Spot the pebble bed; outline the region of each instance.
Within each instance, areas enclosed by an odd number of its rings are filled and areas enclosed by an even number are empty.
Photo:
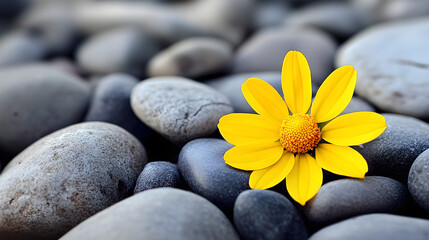
[[[305,240],[381,240],[428,240],[429,231],[429,0],[349,0],[339,1],[317,0],[80,0],[8,0],[0,3],[0,239],[125,240],[149,239],[160,240],[273,240],[282,239]],[[248,184],[250,172],[235,169],[225,164],[223,154],[233,146],[222,139],[217,129],[219,118],[230,113],[254,113],[241,94],[241,84],[250,77],[262,78],[281,93],[281,69],[284,56],[289,50],[298,50],[305,55],[311,68],[313,96],[323,81],[335,68],[350,64],[358,71],[355,95],[342,114],[360,111],[375,111],[385,116],[388,129],[374,141],[354,147],[368,161],[369,171],[364,179],[347,178],[324,172],[324,183],[317,195],[304,206],[298,204],[287,194],[285,181],[268,190],[251,190]]]

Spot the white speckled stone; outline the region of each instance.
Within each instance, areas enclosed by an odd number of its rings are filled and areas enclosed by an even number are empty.
[[[173,143],[182,144],[194,139],[210,135],[217,129],[217,125],[220,117],[227,114],[231,113],[233,109],[229,101],[225,96],[208,86],[185,78],[169,76],[171,77],[158,77],[145,80],[138,84],[133,90],[131,96],[131,104],[134,111],[139,118],[148,126],[158,132]]]
[[[428,48],[427,40],[429,37],[429,17],[424,19],[412,20],[390,23],[376,26],[365,31],[357,35],[343,45],[340,50],[337,56],[337,66],[341,66],[349,64],[353,65],[358,71],[358,79],[356,87],[356,93],[382,110],[388,112],[393,112],[425,119],[429,119],[429,83],[428,79],[429,71],[429,54],[424,50]]]
[[[142,192],[131,197],[105,210],[90,218],[73,229],[61,238],[61,240],[75,240],[79,239],[94,240],[102,239],[105,240],[137,240],[141,239],[162,240],[202,240],[240,240],[231,223],[220,210],[207,200],[191,192],[169,188],[159,188]]]
[[[0,235],[2,240],[23,239],[56,239],[82,221],[96,213],[128,196],[132,191],[138,175],[147,161],[144,147],[130,134],[121,128],[111,124],[98,122],[78,124],[62,129],[39,140],[13,159],[6,167],[0,177]]]

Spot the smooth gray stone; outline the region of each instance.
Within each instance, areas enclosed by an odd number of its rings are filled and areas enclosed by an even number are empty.
[[[135,113],[145,124],[153,129],[172,142],[180,145],[197,138],[208,136],[217,130],[217,125],[220,118],[224,115],[231,113],[233,110],[229,100],[222,94],[207,85],[184,78],[175,76],[169,76],[167,77],[156,77],[144,80],[140,83],[132,90],[131,99],[131,105]]]
[[[40,60],[47,56],[48,52],[48,47],[46,43],[35,34],[27,31],[17,31],[1,35],[3,36],[0,39],[0,67],[16,65],[33,62]]]
[[[369,111],[370,112],[376,112],[376,109],[371,105],[367,102],[361,98],[354,95],[350,102],[346,108],[341,114],[345,114],[355,112]]]
[[[290,15],[291,11],[290,5],[288,1],[280,0],[266,0],[262,1],[255,1],[254,12],[252,16],[252,30],[255,31],[260,30],[264,28],[280,26],[284,20],[285,16]]]
[[[226,151],[234,146],[223,140],[217,139],[196,139],[186,144],[182,149],[179,156],[178,163],[179,169],[186,183],[188,184],[192,191],[202,196],[221,208],[228,208],[233,207],[235,201],[239,194],[249,188],[248,182],[250,176],[250,172],[236,169],[226,165],[223,157]]]
[[[94,239],[115,240],[119,239],[126,240],[138,240],[142,239],[165,240],[173,239],[182,240],[199,240],[203,239],[212,240],[239,240],[238,235],[229,221],[222,212],[207,200],[195,194],[186,191],[169,188],[161,188],[145,191],[135,195],[99,213],[85,221],[59,239],[66,240],[85,239],[90,240]]]
[[[148,64],[148,72],[149,76],[170,76],[174,75],[192,78],[199,78],[215,74],[226,73],[229,69],[232,58],[232,45],[225,41],[213,38],[203,37],[196,37],[194,38],[190,38],[177,42],[153,57]]]
[[[429,220],[423,219],[386,214],[370,214],[349,219],[329,226],[320,230],[311,236],[308,240],[363,240],[361,239],[370,240],[382,240],[380,239],[399,240],[409,239],[418,240],[427,240],[429,233]]]
[[[251,240],[255,239],[262,240],[279,240],[283,239],[296,240],[307,240],[307,231],[304,222],[292,203],[284,196],[276,192],[268,190],[248,190],[241,193],[236,200],[234,207],[234,223],[240,235],[243,240]]]
[[[59,71],[52,66],[41,64],[27,65],[0,69],[0,147],[4,150],[15,154],[22,150],[40,138],[52,132],[80,121],[87,107],[90,96],[90,89],[88,85],[80,79],[67,73]]]
[[[283,60],[287,53],[291,50],[297,50],[303,53],[308,60],[312,76],[312,83],[317,86],[320,86],[324,79],[330,74],[333,69],[333,62],[337,46],[337,44],[330,36],[323,32],[316,30],[304,28],[270,28],[258,32],[253,35],[237,49],[233,65],[233,72],[237,73],[250,72],[255,72],[272,71],[281,72]]]
[[[419,155],[412,165],[409,172],[408,181],[408,188],[413,198],[417,204],[427,212],[429,212],[429,153],[429,146],[428,149]]]
[[[178,169],[177,165],[169,162],[161,161],[156,161],[154,162],[149,162],[140,174],[137,180],[135,189],[134,190],[134,194],[144,191],[156,188],[168,187],[175,188],[179,188],[181,181],[180,173]]]
[[[147,161],[145,149],[136,138],[121,128],[111,124],[99,122],[92,122],[73,125],[51,134],[41,139],[16,156],[6,167],[0,177],[0,235],[2,240],[31,239],[56,239],[87,218],[117,202],[127,197],[132,193],[136,179]]]
[[[159,44],[151,37],[137,29],[133,28],[121,28],[103,32],[93,36],[81,45],[77,53],[77,60],[80,67],[89,72],[95,74],[106,74],[118,72],[123,72],[138,75],[143,75],[146,69],[146,65],[150,58],[156,54],[160,49]]]
[[[429,124],[418,119],[411,117],[394,114],[381,114],[386,118],[387,128],[378,138],[370,142],[354,147],[357,151],[361,153],[368,163],[369,169],[368,175],[386,176],[401,181],[403,184],[407,182],[409,170],[412,164],[418,156],[420,154],[424,151],[429,148]]]
[[[421,50],[427,48],[427,42],[426,40],[429,36],[429,17],[426,18],[388,23],[375,26],[359,33],[342,45],[337,55],[336,62],[337,66],[341,66],[351,64],[358,71],[358,80],[356,86],[356,94],[373,104],[385,112],[392,112],[429,120],[429,82],[426,80],[429,73],[429,56],[426,52]]]
[[[396,213],[404,209],[408,201],[408,194],[407,187],[403,184],[395,180],[389,178],[378,176],[369,176],[362,179],[342,179],[330,182],[322,186],[314,198],[307,203],[303,212],[308,222],[314,226],[325,226],[355,216],[371,213]]]
[[[111,74],[100,79],[96,86],[89,108],[85,117],[84,121],[99,121],[111,123],[120,126],[132,134],[140,140],[146,139],[150,133],[150,129],[139,120],[132,110],[130,102],[131,94],[132,89],[138,84],[139,80],[130,75],[124,74]]]

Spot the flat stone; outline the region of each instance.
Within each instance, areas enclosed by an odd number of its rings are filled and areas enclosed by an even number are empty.
[[[242,240],[251,240],[255,239],[274,240],[286,239],[295,240],[307,240],[307,232],[306,227],[301,217],[291,202],[287,198],[280,194],[269,190],[248,190],[241,193],[236,200],[234,207],[234,223],[240,235]]]
[[[427,212],[429,212],[429,170],[428,172],[429,166],[429,149],[419,155],[412,165],[409,173],[408,180],[408,188],[413,198],[417,204]]]
[[[130,103],[131,90],[138,84],[139,80],[130,75],[124,74],[112,74],[106,76],[99,80],[94,91],[93,96],[86,115],[84,121],[99,121],[111,123],[119,126],[131,133],[140,140],[146,139],[150,133],[150,129],[139,120],[132,110]]]
[[[239,240],[238,235],[229,221],[222,212],[207,200],[195,194],[186,191],[169,188],[160,188],[142,192],[131,197],[99,213],[82,223],[60,238],[62,240],[70,240],[81,239],[94,240],[98,239],[111,240],[123,239],[127,240],[136,239],[146,239],[167,240],[171,239],[184,240],[198,240],[202,239],[213,240],[219,239],[230,240]]]
[[[88,85],[80,79],[67,73],[59,71],[52,66],[41,64],[32,64],[8,68],[0,69],[0,147],[4,150],[15,154],[22,150],[40,138],[59,129],[78,122],[82,119],[90,98],[90,89]]]
[[[346,239],[351,240],[378,240],[382,239],[397,240],[409,239],[418,240],[426,240],[429,233],[429,220],[423,219],[386,214],[368,214],[343,221],[329,226],[317,232],[308,239],[311,240],[342,240]]]
[[[383,24],[371,28],[360,33],[349,40],[342,46],[337,55],[336,64],[340,66],[352,64],[358,73],[358,80],[356,86],[356,93],[360,96],[385,112],[392,112],[416,117],[424,119],[429,119],[429,82],[426,80],[429,73],[429,55],[421,50],[427,48],[427,42],[426,40],[429,36],[429,18],[423,18],[424,19],[410,20]]]
[[[199,78],[214,74],[218,74],[226,72],[229,68],[232,57],[232,46],[226,41],[213,38],[203,37],[197,38],[189,38],[178,42],[153,57],[149,63],[148,72],[150,76],[157,76],[174,75],[192,78]]]
[[[355,147],[354,148],[363,155],[367,162],[369,167],[368,175],[376,175],[389,177],[401,181],[402,183],[406,183],[408,178],[408,174],[412,164],[419,155],[419,154],[429,148],[429,124],[415,118],[393,114],[382,114],[385,118],[387,124],[387,128],[379,137],[372,141]]]
[[[147,125],[162,135],[167,139],[174,143],[183,144],[193,139],[208,136],[217,130],[217,125],[220,117],[233,111],[232,107],[228,99],[222,94],[207,85],[183,78],[174,76],[168,77],[158,77],[147,79],[138,84],[132,91],[131,98],[131,105],[136,115]]]
[[[150,189],[166,187],[177,188],[180,186],[181,180],[180,173],[178,169],[177,165],[169,162],[161,161],[152,162],[148,163],[140,174],[137,180],[135,189],[134,190],[134,194]]]
[[[308,60],[312,75],[312,83],[319,86],[323,81],[331,72],[333,68],[333,60],[335,55],[337,44],[331,37],[323,32],[317,30],[302,28],[273,28],[260,31],[256,33],[252,36],[238,48],[234,59],[233,68],[234,73],[272,71],[281,72],[282,65],[285,55],[291,50],[297,50],[303,53]]]
[[[4,240],[21,239],[56,239],[87,218],[98,212],[123,199],[132,193],[136,179],[147,161],[145,149],[136,138],[121,128],[111,124],[99,122],[77,124],[60,130],[41,139],[16,156],[6,167],[0,177],[0,235]]]
[[[407,205],[408,196],[407,187],[403,184],[395,180],[389,178],[378,176],[369,176],[362,179],[342,179],[330,182],[322,186],[314,198],[306,204],[303,212],[309,223],[319,227],[328,225],[355,216],[371,213],[396,213],[403,209]]]
[[[226,164],[223,158],[225,152],[234,146],[225,141],[218,139],[197,139],[190,142],[183,147],[180,153],[178,161],[179,169],[185,181],[189,186],[192,191],[202,196],[221,208],[228,208],[233,207],[235,201],[239,194],[249,188],[248,182],[250,176],[250,172],[239,170],[231,167]]]

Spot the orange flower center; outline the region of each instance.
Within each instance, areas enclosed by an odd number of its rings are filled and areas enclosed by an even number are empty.
[[[321,134],[320,129],[317,124],[314,118],[308,114],[297,113],[287,117],[282,123],[280,127],[280,142],[284,148],[288,151],[295,153],[305,153],[315,148],[318,144],[321,139]]]

